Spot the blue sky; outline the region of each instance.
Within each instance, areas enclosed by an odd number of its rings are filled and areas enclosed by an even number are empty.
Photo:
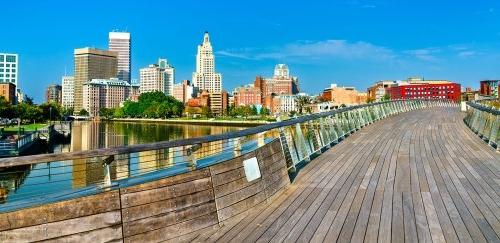
[[[500,79],[500,1],[487,0],[477,1],[432,1],[428,0],[410,1],[373,1],[355,0],[323,1],[224,1],[220,0],[208,1],[119,1],[104,0],[72,1],[8,1],[1,4],[3,21],[0,42],[0,52],[12,52],[20,54],[20,87],[38,102],[42,102],[45,87],[51,83],[58,83],[65,71],[71,75],[73,68],[73,49],[83,47],[107,48],[107,33],[114,29],[126,29],[132,33],[132,78],[138,78],[139,68],[155,62],[160,57],[165,57],[176,67],[176,82],[190,78],[195,66],[196,45],[201,43],[204,30],[209,31],[216,54],[216,69],[223,74],[223,87],[230,92],[234,87],[252,82],[256,75],[271,76],[276,63],[287,63],[293,75],[298,76],[302,90],[309,93],[317,93],[333,82],[363,90],[376,80],[391,79],[396,80],[414,76],[422,76],[428,79],[449,79],[476,88],[480,79]]]

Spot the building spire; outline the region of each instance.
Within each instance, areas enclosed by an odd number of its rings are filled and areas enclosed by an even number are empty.
[[[205,43],[210,42],[209,35],[208,31],[205,31],[204,36],[204,41],[203,42]]]

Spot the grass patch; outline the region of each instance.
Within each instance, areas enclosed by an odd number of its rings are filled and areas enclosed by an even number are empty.
[[[47,126],[47,124],[43,123],[37,123],[33,124],[25,124],[20,126],[22,129],[23,127],[25,131],[34,131]],[[18,130],[18,126],[16,125],[14,126],[10,126],[6,127],[4,126],[0,126],[0,128],[2,128],[7,132],[17,132]]]

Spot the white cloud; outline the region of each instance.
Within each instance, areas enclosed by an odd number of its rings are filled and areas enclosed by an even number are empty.
[[[404,51],[404,53],[408,54],[420,60],[425,61],[429,61],[431,62],[439,60],[439,59],[437,56],[437,54],[441,52],[441,49],[432,47],[433,48],[427,48],[411,50]]]
[[[457,53],[457,57],[458,56],[462,58],[466,58],[471,57],[476,55],[477,53],[476,51],[464,50],[466,51],[461,51]]]
[[[332,58],[353,59],[386,60],[394,59],[396,55],[391,49],[365,42],[349,42],[345,40],[326,40],[324,41],[304,41],[292,43],[279,47],[274,47],[263,50],[250,49],[234,50],[226,50],[218,52],[217,54],[225,56],[247,59],[278,59],[295,58],[318,59]]]

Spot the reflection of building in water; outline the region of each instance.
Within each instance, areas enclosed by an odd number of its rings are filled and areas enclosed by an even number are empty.
[[[239,129],[235,127],[213,126],[200,126],[147,123],[104,122],[96,121],[89,121],[87,122],[74,122],[73,124],[70,151],[78,151],[148,143],[152,142],[173,140],[186,138],[190,138],[223,133]],[[115,160],[110,168],[112,179],[122,179],[130,176],[148,172],[171,166],[177,162],[187,162],[187,156],[186,151],[181,148],[171,148],[161,150],[147,151],[131,154],[116,155]],[[102,158],[90,159],[77,159],[73,161],[73,169],[72,174],[73,178],[72,187],[78,188],[101,182],[104,177],[104,169],[101,163]],[[219,141],[211,144],[212,145],[204,144],[195,154],[195,158],[198,159],[224,151],[230,151],[232,146],[225,140],[223,144]]]
[[[162,149],[160,150],[155,150],[139,152],[138,154],[139,158],[138,163],[139,163],[138,168],[140,170],[135,173],[144,173],[158,169],[168,167],[174,165],[174,149]]]
[[[116,172],[116,176],[112,179],[121,179],[128,178],[130,175],[130,155],[128,154],[121,154],[119,155],[115,155],[115,160],[113,164],[114,169],[111,170],[117,171]]]
[[[15,191],[24,181],[29,173],[31,169],[31,165],[26,166],[19,166],[8,168],[4,168],[0,170],[0,203],[5,203],[7,199],[9,191]]]
[[[232,141],[223,140],[221,141],[217,141],[209,143],[203,143],[201,148],[195,153],[195,159],[199,159],[219,153],[226,152],[231,149],[232,145]],[[192,131],[190,130],[184,131],[187,132],[184,137],[189,138],[190,136],[195,137],[203,136],[206,134],[217,134],[224,133],[229,131],[228,127],[216,126],[205,127],[209,131],[204,131],[199,129]],[[196,134],[197,132],[202,134]]]
[[[125,145],[125,136],[115,133],[112,124],[97,122],[94,121],[90,122],[75,122],[72,130],[71,145],[71,150],[73,151],[90,150],[100,148],[105,148]],[[101,160],[105,158],[89,158],[85,159],[77,159],[73,160],[73,187],[77,188],[101,182],[104,178],[104,169]],[[116,163],[112,164],[111,169],[111,178],[116,179],[128,175],[128,155],[119,155],[115,157]]]

